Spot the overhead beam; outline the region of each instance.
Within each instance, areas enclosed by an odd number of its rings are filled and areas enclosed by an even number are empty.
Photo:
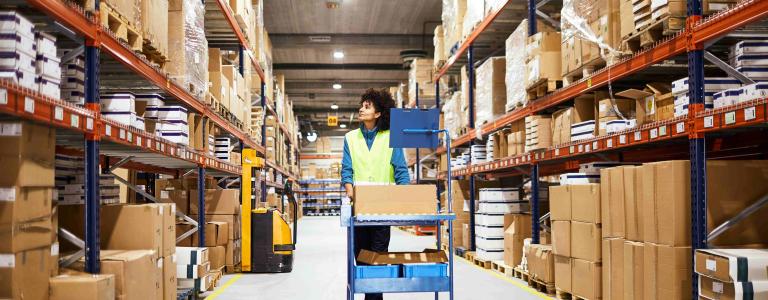
[[[399,85],[398,84],[403,81],[393,80],[372,81],[364,82],[348,82],[345,80],[339,80],[329,79],[323,82],[322,81],[304,82],[292,81],[286,80],[285,86],[287,91],[293,91],[305,89],[332,89],[332,84],[336,82],[340,82],[344,90],[355,89],[355,90],[373,88],[382,88]]]
[[[338,64],[323,64],[301,63],[282,63],[278,64],[273,64],[273,70],[367,70],[390,71],[406,71],[402,64],[368,64],[364,63]]]
[[[423,45],[432,46],[433,34],[422,35],[418,34],[311,34],[270,34],[270,40],[274,48],[286,49],[293,48],[308,48],[306,47],[333,49],[354,47],[359,48],[371,47],[395,49],[420,49]],[[313,42],[312,39],[320,37],[329,42]]]

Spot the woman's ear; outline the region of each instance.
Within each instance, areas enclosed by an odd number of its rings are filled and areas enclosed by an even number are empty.
[[[375,118],[377,118],[377,119],[381,117],[381,112],[376,112],[375,114]]]

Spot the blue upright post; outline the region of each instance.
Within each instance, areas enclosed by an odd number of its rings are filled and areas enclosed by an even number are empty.
[[[475,128],[475,109],[474,105],[475,101],[475,96],[474,92],[475,88],[475,77],[474,56],[473,52],[474,48],[472,43],[470,45],[467,52],[468,60],[467,66],[468,78],[468,89],[469,127],[471,128]],[[476,192],[475,179],[475,175],[469,175],[469,188],[470,192],[469,207],[469,251],[475,251],[475,196]],[[471,166],[472,162],[472,155],[470,155],[468,166]],[[474,145],[474,140],[470,140],[470,150],[472,145]],[[450,185],[450,177],[448,183]]]
[[[689,137],[691,179],[692,239],[692,250],[694,254],[697,249],[707,248],[706,239],[708,234],[706,214],[707,208],[706,185],[706,140],[704,134],[692,132]],[[696,112],[704,110],[705,101],[704,88],[704,53],[702,45],[689,45],[688,54],[689,96],[690,100],[689,107],[689,120],[695,119]],[[688,22],[694,22],[701,19],[702,13],[702,0],[687,0]],[[698,275],[693,273],[692,283],[693,289],[692,298],[698,298]]]
[[[100,273],[100,231],[99,233],[100,223],[99,160],[100,153],[99,148],[99,138],[98,127],[95,134],[86,134],[85,145],[85,271],[93,274]],[[86,107],[98,113],[100,109],[99,80],[99,70],[100,50],[90,41],[86,41],[85,54],[86,67],[85,70],[85,93]]]
[[[539,167],[537,163],[533,163],[531,171],[531,210],[532,232],[532,244],[540,244],[540,228],[539,219],[540,215],[539,208]]]
[[[263,119],[261,131],[261,145],[266,148],[266,128],[265,124],[266,124],[267,111],[266,88],[265,79],[262,79],[261,88],[261,104],[263,115]],[[266,202],[266,194],[267,190],[266,185],[266,176],[262,176],[261,181],[261,198],[260,202]],[[266,169],[263,167],[262,172]]]
[[[416,184],[420,184],[420,153],[419,148],[416,148],[416,152],[415,156],[416,160],[415,165]],[[419,88],[419,84],[417,81],[416,86],[416,100],[415,98],[416,105],[416,109],[419,109],[420,105]]]
[[[201,166],[198,166],[197,182],[198,212],[198,247],[205,247],[205,188],[205,168]]]
[[[539,167],[538,163],[533,163],[531,171],[531,204],[532,226],[532,243],[537,245],[540,241],[540,229],[539,218],[540,214],[539,207],[540,200],[539,195]],[[534,36],[537,32],[536,7],[536,0],[528,0],[528,36]]]

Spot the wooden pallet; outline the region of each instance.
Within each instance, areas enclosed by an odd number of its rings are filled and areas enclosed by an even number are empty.
[[[529,277],[528,285],[538,291],[549,295],[555,295],[555,287],[554,283],[547,283],[540,280]]]
[[[530,277],[528,272],[518,267],[514,267],[513,270],[513,277],[528,282]]]
[[[585,298],[556,288],[555,291],[555,297],[556,299],[565,300],[593,300],[591,299]]]
[[[662,40],[667,36],[674,34],[679,31],[684,29],[685,25],[685,18],[672,17],[668,16],[661,16],[649,21],[649,24],[631,33],[622,39],[621,49],[629,51],[636,52],[642,49],[653,45],[653,44]]]
[[[553,79],[541,78],[540,80],[530,85],[526,89],[527,93],[527,97],[528,101],[537,99],[555,91],[563,86],[562,80],[558,79]]]
[[[241,265],[242,264],[236,264],[238,265],[230,266],[225,266],[225,270],[227,274],[235,273],[239,273],[242,272]]]
[[[485,269],[491,269],[491,261],[482,260],[473,255],[472,262],[476,265]]]
[[[473,251],[466,251],[464,256],[463,257],[469,261],[472,262],[474,262],[475,254],[475,252]]]
[[[595,71],[600,69],[606,66],[606,61],[601,57],[597,57],[583,64],[579,67],[574,70],[563,76],[562,83],[564,87],[569,85],[583,78],[591,76]]]
[[[115,36],[119,40],[127,44],[131,50],[141,52],[143,49],[143,40],[141,32],[126,18],[113,8],[106,2],[101,2],[99,8],[101,22],[102,26],[110,30]]]
[[[492,264],[492,269],[498,272],[506,275],[510,277],[512,277],[512,272],[513,268],[507,265],[502,261],[494,261],[490,264]]]

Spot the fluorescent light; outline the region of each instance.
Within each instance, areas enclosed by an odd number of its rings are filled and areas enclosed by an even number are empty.
[[[342,88],[342,85],[339,83],[335,83],[332,85],[333,89],[336,89],[337,90]]]
[[[340,124],[340,128],[345,128],[348,126],[345,124]]]
[[[336,59],[343,59],[345,56],[344,52],[340,50],[337,50],[333,52],[333,57]]]
[[[336,110],[340,107],[335,103],[333,103],[330,107],[332,108],[330,109]]]

